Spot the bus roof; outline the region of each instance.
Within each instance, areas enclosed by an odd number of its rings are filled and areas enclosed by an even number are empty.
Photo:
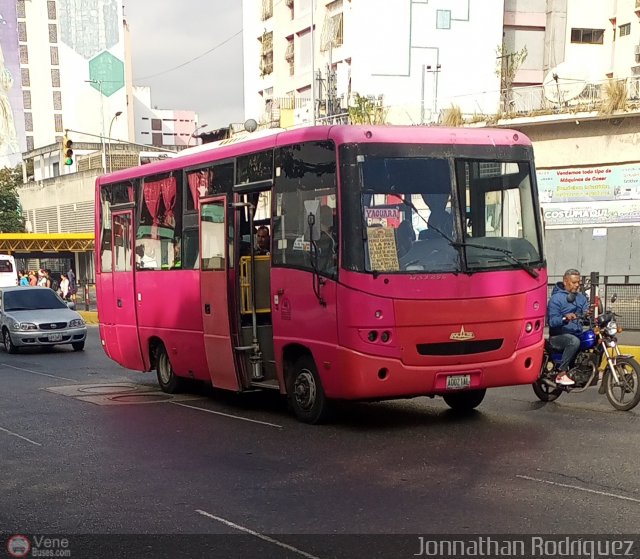
[[[268,129],[257,132],[242,134],[232,138],[204,144],[183,150],[176,156],[169,159],[119,171],[98,178],[99,183],[135,178],[151,174],[167,172],[177,169],[205,164],[211,160],[228,158],[289,144],[310,141],[334,140],[337,144],[354,143],[378,143],[458,145],[513,146],[532,146],[530,141],[522,132],[501,128],[454,128],[435,126],[359,125],[337,125],[335,126],[307,126],[284,130],[280,128]]]

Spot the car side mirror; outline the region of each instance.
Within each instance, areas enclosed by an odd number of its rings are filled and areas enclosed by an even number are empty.
[[[572,292],[569,292],[567,296],[567,302],[571,303],[575,302],[576,298],[576,293]]]

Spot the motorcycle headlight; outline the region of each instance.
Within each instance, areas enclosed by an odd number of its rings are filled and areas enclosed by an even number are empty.
[[[606,331],[608,335],[612,336],[616,335],[618,330],[617,323],[613,321],[612,321],[608,323],[606,327]]]
[[[85,323],[83,319],[74,319],[69,322],[69,326],[72,327],[80,327],[84,326]]]

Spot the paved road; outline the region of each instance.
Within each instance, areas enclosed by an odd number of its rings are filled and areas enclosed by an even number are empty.
[[[271,557],[410,557],[419,550],[415,534],[571,534],[636,533],[640,515],[639,440],[640,412],[615,412],[595,390],[545,405],[537,401],[529,387],[493,390],[477,412],[464,415],[453,414],[441,400],[426,399],[346,406],[332,425],[312,427],[295,422],[278,395],[268,394],[231,395],[196,387],[192,393],[171,399],[157,392],[154,376],[127,371],[110,362],[101,352],[96,327],[92,327],[85,352],[75,353],[66,348],[9,355],[0,350],[0,534],[61,534],[70,538],[74,556],[122,556],[143,542],[149,555],[137,551],[135,557],[195,557],[194,547],[213,546],[218,556]],[[334,534],[381,534],[404,534],[404,539],[343,538]],[[81,534],[157,534],[153,540],[112,536],[103,540]],[[158,538],[163,534],[226,534],[222,536]]]

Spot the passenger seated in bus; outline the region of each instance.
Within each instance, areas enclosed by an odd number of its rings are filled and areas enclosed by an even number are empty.
[[[262,225],[257,228],[256,237],[256,246],[254,252],[256,256],[270,255],[270,232],[268,226]]]
[[[135,250],[136,254],[136,267],[139,269],[154,269],[158,267],[157,262],[153,257],[149,256],[145,253],[145,244],[141,243],[137,245]]]
[[[332,208],[326,205],[322,205],[319,209],[320,237],[315,243],[318,253],[318,270],[334,273],[337,267],[336,242],[334,227],[334,217]]]
[[[176,237],[173,241],[173,262],[171,266],[172,269],[180,268],[182,267],[181,256],[181,237]]]
[[[415,240],[415,232],[410,222],[406,220],[403,220],[396,230],[396,241],[398,256],[402,257],[405,254],[410,250],[412,245]]]
[[[427,223],[428,227],[429,228],[420,232],[420,239],[428,240],[429,239],[440,239],[444,236],[451,239],[453,232],[453,219],[451,214],[445,210],[433,210],[430,214]]]

